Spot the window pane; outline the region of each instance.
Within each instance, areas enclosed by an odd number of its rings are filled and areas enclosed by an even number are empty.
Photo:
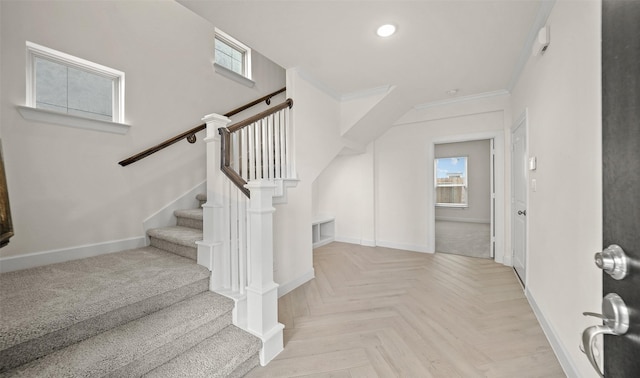
[[[35,57],[36,97],[36,107],[89,118],[111,121],[113,117],[113,80],[102,76],[37,57]]]
[[[244,56],[244,52],[233,47],[221,40],[216,38],[215,41],[215,62],[220,65],[241,75],[244,75],[244,67],[243,62]]]
[[[36,79],[36,107],[44,109],[66,112],[67,104],[67,66],[36,57],[35,59]]]
[[[76,114],[91,118],[108,119],[112,119],[112,112],[113,80],[91,73],[70,67],[68,78],[68,102],[69,114]]]
[[[436,204],[443,204],[466,205],[468,196],[467,189],[467,157],[453,157],[449,158],[437,158],[435,163],[436,187]]]

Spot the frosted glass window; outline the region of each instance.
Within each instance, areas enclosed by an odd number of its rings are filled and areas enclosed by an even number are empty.
[[[89,118],[109,121],[113,120],[113,101],[114,79],[106,77],[35,56],[36,96],[36,108],[46,109]]]
[[[42,46],[27,42],[28,60],[27,87],[27,106],[39,109],[49,110],[85,118],[122,123],[124,119],[124,73],[113,69]]]
[[[214,59],[215,63],[251,80],[250,57],[251,50],[250,48],[221,31],[216,29]]]

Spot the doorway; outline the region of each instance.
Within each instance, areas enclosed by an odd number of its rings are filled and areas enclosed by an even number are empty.
[[[494,210],[493,159],[493,139],[487,139],[438,144],[434,145],[435,219],[435,251],[473,257],[492,259],[494,254],[493,214]]]

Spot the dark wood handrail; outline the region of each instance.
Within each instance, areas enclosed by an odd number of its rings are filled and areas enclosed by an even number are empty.
[[[167,140],[130,157],[121,161],[118,163],[123,167],[138,161],[175,143],[185,138],[186,138],[189,143],[195,143],[196,139],[196,133],[205,129],[206,129],[206,124],[201,124],[189,130]],[[264,101],[269,106],[271,102],[271,98],[287,90],[285,87],[262,97],[224,114],[225,117],[230,117],[254,106]]]
[[[247,104],[233,110],[225,114],[226,117],[230,117],[252,107],[264,101],[267,105],[271,105],[271,98],[277,95],[286,91],[286,87],[284,87],[274,92],[253,101]]]
[[[221,136],[221,160],[220,168],[223,173],[231,180],[234,185],[238,188],[250,199],[250,191],[245,186],[247,183],[235,170],[230,167],[230,136],[231,134],[228,129],[224,128],[219,128],[219,133]]]
[[[244,186],[248,183],[231,167],[231,150],[230,145],[231,133],[235,132],[249,125],[281,110],[285,108],[291,108],[293,105],[293,100],[289,98],[283,102],[243,121],[241,121],[227,127],[222,127],[218,129],[218,131],[221,137],[221,171],[250,199],[250,191]]]
[[[227,127],[228,131],[231,133],[235,132],[253,123],[287,107],[291,108],[293,105],[293,101],[290,97],[286,101],[255,115],[244,120],[231,125]]]

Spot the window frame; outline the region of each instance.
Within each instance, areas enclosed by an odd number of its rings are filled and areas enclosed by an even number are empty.
[[[217,28],[215,28],[214,43],[213,54],[214,52],[214,66],[217,72],[248,86],[253,87],[254,83],[252,79],[252,68],[251,61],[252,49],[246,45],[224,32]],[[216,62],[216,44],[218,40],[220,41],[242,54],[242,67],[243,65],[242,73],[239,73],[230,68]]]
[[[469,155],[459,155],[461,156],[456,156],[434,157],[434,202],[436,207],[457,208],[469,208],[469,194],[468,177],[468,173]],[[463,174],[464,182],[461,184],[454,184],[438,185],[438,160],[443,159],[457,159],[464,159],[464,170]],[[443,187],[463,187],[466,193],[465,198],[465,203],[447,203],[437,202],[438,198],[437,193],[438,188]]]
[[[111,121],[101,121],[124,124],[125,108],[125,73],[121,71],[61,52],[32,42],[26,41],[27,54],[26,61],[27,65],[26,74],[26,106],[41,111],[46,111],[36,107],[36,58],[40,58],[107,78],[113,80],[112,93],[112,117]],[[94,121],[94,119],[77,115],[72,115],[61,112],[55,112],[63,115]]]

